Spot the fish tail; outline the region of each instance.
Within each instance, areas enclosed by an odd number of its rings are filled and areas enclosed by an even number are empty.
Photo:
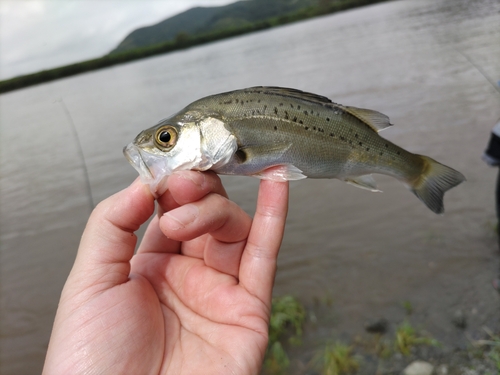
[[[443,197],[445,192],[450,189],[465,181],[465,177],[461,173],[430,158],[422,155],[416,155],[421,159],[423,167],[419,176],[411,181],[407,181],[409,188],[429,209],[438,214],[444,213]]]

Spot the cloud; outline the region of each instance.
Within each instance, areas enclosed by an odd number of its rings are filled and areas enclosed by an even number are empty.
[[[228,4],[235,0],[120,0],[0,0],[0,80],[23,74],[34,72],[101,56],[113,49],[128,33],[139,27],[153,24],[195,6],[214,6]]]

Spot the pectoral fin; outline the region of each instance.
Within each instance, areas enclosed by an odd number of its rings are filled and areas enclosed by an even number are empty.
[[[370,173],[369,175],[358,176],[356,177],[345,178],[344,181],[354,186],[374,192],[382,192],[376,187],[376,182]]]

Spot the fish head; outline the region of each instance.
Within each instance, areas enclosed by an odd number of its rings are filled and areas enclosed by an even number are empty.
[[[161,121],[156,125],[139,133],[136,138],[123,149],[124,154],[130,163],[138,172],[143,183],[149,185],[151,191],[154,196],[159,196],[167,190],[167,179],[174,171],[181,170],[196,169],[201,162],[201,138],[198,126],[193,122],[180,123],[167,119]]]
[[[198,113],[190,113],[182,116],[175,116],[161,121],[156,125],[143,131],[129,144],[123,150],[124,154],[130,163],[138,172],[143,183],[149,185],[152,194],[157,197],[164,193],[168,187],[167,182],[169,177],[173,172],[183,170],[207,170],[214,166],[224,165],[231,157],[237,149],[236,138],[224,127],[224,123],[219,119],[209,116],[204,116]]]

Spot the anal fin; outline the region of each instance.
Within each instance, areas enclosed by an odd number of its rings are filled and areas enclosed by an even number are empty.
[[[354,186],[367,190],[374,192],[382,192],[376,187],[376,182],[371,174],[367,174],[369,175],[365,175],[354,177],[345,178],[344,181]]]

